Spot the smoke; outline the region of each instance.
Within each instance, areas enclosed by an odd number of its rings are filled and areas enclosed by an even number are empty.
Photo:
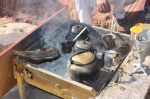
[[[39,20],[43,20],[41,21],[45,20],[54,14],[62,8],[63,8],[64,5],[58,0],[1,0],[0,3],[0,7],[1,13],[3,13],[5,15],[9,15],[17,17],[17,16],[22,15],[22,17],[26,17],[29,18],[33,17],[38,19]]]
[[[30,15],[35,16],[42,18],[47,18],[54,14],[55,13],[64,6],[55,0],[23,0],[22,6],[20,12],[23,13]]]
[[[41,27],[40,27],[38,32],[43,32],[38,34],[43,35],[45,34],[43,33],[51,33],[53,31],[60,25],[65,21],[67,20],[68,16],[68,12],[65,8],[64,10],[64,5],[57,0],[0,0],[0,16],[5,17],[3,16],[7,16],[6,19],[7,21],[10,17],[12,20],[8,23],[12,22],[13,23],[29,23],[35,25],[41,25],[42,23],[46,23]],[[5,39],[6,38],[1,42],[9,41]],[[18,34],[15,32],[14,32],[13,36]],[[23,33],[18,32],[20,33],[19,36],[19,38],[21,34],[21,37]],[[50,38],[46,38],[45,41],[45,43],[47,39],[49,41]],[[0,50],[2,49],[0,45]],[[12,41],[14,40],[12,39],[11,39]]]

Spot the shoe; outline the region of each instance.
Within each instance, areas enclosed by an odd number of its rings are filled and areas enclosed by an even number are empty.
[[[117,19],[118,24],[122,27],[126,27],[128,23],[128,21],[126,17],[122,18],[124,19]]]

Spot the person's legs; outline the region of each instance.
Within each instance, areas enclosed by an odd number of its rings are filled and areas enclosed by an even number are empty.
[[[109,0],[111,4],[112,3],[114,6],[114,13],[116,18],[119,25],[124,27],[124,25],[125,27],[128,22],[125,16],[126,14],[125,9],[124,11],[124,6],[127,5],[134,3],[136,0]]]
[[[88,24],[91,24],[92,26],[92,12],[93,10],[91,6],[91,1],[89,0],[77,0],[75,1],[77,10],[79,15],[79,18],[80,22]],[[94,1],[95,0],[93,0],[93,1]]]
[[[128,5],[133,3],[137,1],[135,0],[126,0],[124,5]]]
[[[125,13],[124,6],[125,0],[112,0],[113,2],[114,7],[113,11],[114,9],[114,14],[119,25],[123,27],[125,27],[128,22],[125,16],[126,12]],[[110,3],[111,3],[111,2],[110,1]]]
[[[127,5],[134,3],[136,0],[110,0],[108,1],[114,5],[114,13],[117,19],[123,19],[125,17],[125,13],[124,6]]]
[[[109,0],[109,3],[114,5],[114,9],[113,10],[116,18],[119,19],[123,19],[125,16],[125,12],[124,8],[125,0]]]

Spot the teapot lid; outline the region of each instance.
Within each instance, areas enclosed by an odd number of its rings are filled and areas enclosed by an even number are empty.
[[[77,47],[81,49],[88,49],[93,48],[92,44],[90,42],[81,40],[82,41],[77,41],[75,45]]]
[[[82,64],[83,65],[91,63],[95,58],[95,55],[91,52],[85,52],[77,55],[75,55],[72,57],[72,61],[78,64]]]

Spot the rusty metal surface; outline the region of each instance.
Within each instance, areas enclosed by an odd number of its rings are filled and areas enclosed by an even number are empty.
[[[16,80],[23,79],[23,82],[21,83],[27,83],[36,87],[58,96],[67,99],[71,99],[72,95],[73,96],[79,97],[79,99],[86,99],[91,97],[95,97],[96,96],[96,92],[91,88],[82,84],[69,80],[67,80],[62,77],[50,72],[45,71],[47,70],[41,69],[36,69],[34,68],[30,65],[22,65],[22,63],[18,60],[15,61],[17,62],[13,62],[16,67],[15,69],[15,73],[16,77],[22,75],[22,77]],[[22,98],[25,95],[20,94]],[[22,92],[24,90],[21,90],[21,94]],[[19,89],[21,88],[19,85]],[[25,99],[24,97],[23,99]]]

